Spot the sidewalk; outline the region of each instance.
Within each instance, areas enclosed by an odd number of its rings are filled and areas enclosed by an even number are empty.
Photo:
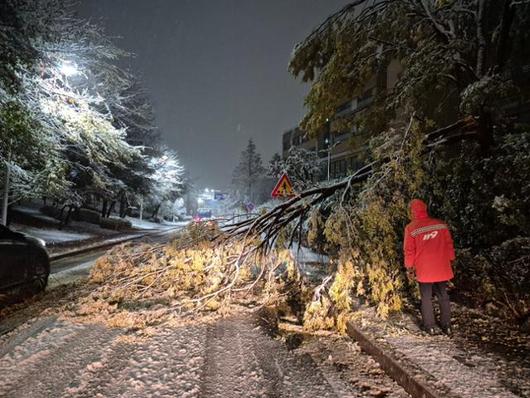
[[[360,341],[366,339],[365,344],[383,353],[381,360],[395,363],[388,365],[405,379],[412,380],[427,391],[426,396],[460,398],[506,398],[527,397],[530,393],[530,346],[528,337],[520,333],[499,319],[489,318],[472,310],[454,304],[454,318],[455,332],[451,339],[443,335],[435,336],[427,336],[420,332],[415,320],[409,315],[403,314],[389,321],[383,321],[375,317],[372,309],[362,309],[349,327],[349,335]]]
[[[71,242],[67,245],[55,246],[47,249],[51,260],[56,260],[60,258],[93,250],[99,248],[103,248],[112,246],[132,240],[139,239],[147,235],[147,234],[157,232],[155,231],[149,231],[151,232],[130,233],[126,233],[111,237],[100,237],[98,238]]]
[[[19,206],[15,210],[25,222],[15,222],[10,225],[11,229],[44,240],[51,258],[57,258],[75,252],[83,251],[102,246],[118,244],[131,239],[137,239],[148,233],[163,231],[167,229],[182,226],[184,223],[156,223],[129,217],[125,218],[132,223],[132,229],[125,231],[118,231],[102,228],[98,225],[86,222],[72,221],[61,230],[59,221],[42,213],[38,208]]]

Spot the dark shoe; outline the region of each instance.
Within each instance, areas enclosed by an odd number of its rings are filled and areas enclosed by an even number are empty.
[[[443,333],[444,334],[448,336],[451,336],[453,332],[451,326],[442,326],[441,329]]]

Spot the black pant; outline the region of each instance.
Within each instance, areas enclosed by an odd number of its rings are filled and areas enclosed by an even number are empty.
[[[421,310],[423,321],[423,326],[426,328],[431,328],[435,326],[435,322],[432,301],[433,293],[437,296],[440,307],[440,323],[442,327],[446,327],[450,326],[450,318],[451,314],[449,297],[447,291],[447,282],[424,283],[419,283],[420,287],[421,301]]]

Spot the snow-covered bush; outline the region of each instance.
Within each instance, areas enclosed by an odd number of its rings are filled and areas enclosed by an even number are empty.
[[[429,166],[430,178],[426,180],[426,189],[432,202],[433,211],[446,219],[452,228],[458,247],[469,247],[477,249],[497,245],[516,236],[527,236],[530,229],[530,149],[530,132],[526,129],[505,134],[500,133],[495,136],[495,143],[489,155],[484,158],[477,143],[465,143],[458,150],[445,153],[438,153]]]
[[[293,146],[289,149],[287,158],[283,159],[277,159],[270,162],[269,167],[268,174],[278,180],[286,172],[293,184],[295,191],[301,191],[307,189],[316,185],[319,179],[321,172],[321,160],[315,151],[310,151],[300,147]]]
[[[108,218],[102,218],[99,223],[99,225],[103,228],[109,229],[117,231],[123,231],[128,230],[132,228],[132,224],[130,220],[114,217],[110,217]]]
[[[530,312],[530,298],[528,294],[530,290],[530,237],[519,237],[505,241],[499,245],[489,248],[485,248],[478,251],[469,249],[458,250],[455,265],[455,275],[456,295],[469,304],[485,309],[494,315],[519,321],[523,321]]]

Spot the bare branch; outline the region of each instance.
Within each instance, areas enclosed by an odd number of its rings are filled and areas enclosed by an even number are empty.
[[[253,236],[262,238],[257,248],[266,253],[272,248],[277,237],[281,230],[289,225],[294,221],[298,219],[296,226],[290,238],[290,243],[292,245],[295,231],[299,228],[308,212],[313,208],[323,203],[337,192],[343,190],[339,206],[345,201],[347,193],[353,186],[364,182],[373,174],[374,166],[388,161],[388,158],[381,161],[375,161],[361,168],[350,176],[334,184],[317,187],[302,192],[297,196],[275,207],[265,214],[234,224],[226,226],[223,234],[217,237],[227,240],[243,237],[244,242]],[[427,133],[425,138],[427,152],[440,145],[459,140],[476,137],[477,121],[472,117],[468,117],[443,128]],[[415,115],[412,115],[406,129],[406,135],[410,131]]]

